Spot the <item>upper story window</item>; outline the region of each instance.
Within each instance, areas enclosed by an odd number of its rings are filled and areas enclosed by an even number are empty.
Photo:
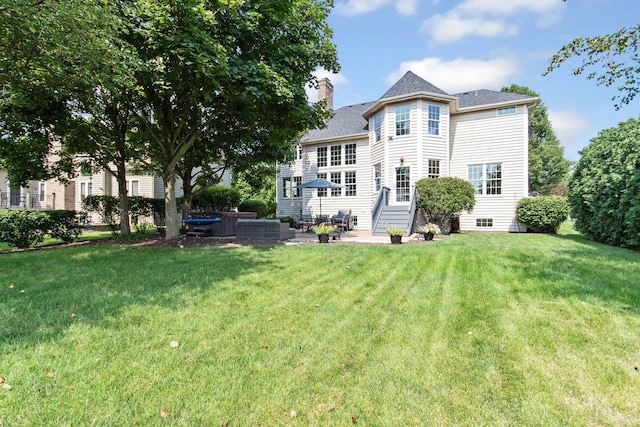
[[[440,177],[440,160],[429,159],[428,162],[427,178],[436,178]]]
[[[341,145],[333,145],[335,146],[331,146],[331,166],[340,166],[342,162],[341,153]]]
[[[80,196],[81,200],[82,200],[88,196],[92,195],[92,182],[90,181],[88,182],[80,182]]]
[[[350,144],[345,144],[345,165],[355,165],[356,163],[356,145],[357,144],[354,143]]]
[[[382,118],[382,113],[378,113],[374,118],[374,123],[375,141],[377,142],[381,140],[381,136]]]
[[[139,196],[139,180],[127,180],[127,194],[130,196]]]
[[[295,142],[292,142],[292,147],[294,151],[294,160],[298,160],[302,159],[302,149],[301,145]]]
[[[501,195],[502,188],[501,163],[488,163],[486,164],[476,164],[468,166],[468,180],[474,187],[476,195]]]
[[[517,109],[514,105],[513,107],[499,108],[497,110],[497,116],[499,116],[512,115],[517,113]]]
[[[317,166],[320,167],[326,167],[327,165],[327,148],[326,146],[324,147],[318,147],[317,150]]]
[[[411,105],[401,106],[395,107],[395,114],[396,136],[406,135],[410,135],[410,119]]]
[[[428,105],[428,134],[433,135],[439,135],[440,115],[440,106],[432,105]]]

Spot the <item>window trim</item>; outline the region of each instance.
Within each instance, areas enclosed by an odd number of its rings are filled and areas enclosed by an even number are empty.
[[[357,197],[357,171],[345,171],[344,174],[345,190],[345,194],[344,192],[345,197]],[[352,182],[349,182],[348,173],[350,178],[352,173]]]
[[[317,147],[316,152],[316,159],[317,167],[327,167],[328,165],[328,148],[327,146],[323,146],[321,147]]]
[[[441,177],[440,168],[440,164],[441,160],[439,159],[428,159],[427,162],[427,178],[437,178]]]
[[[428,135],[439,136],[440,132],[439,133],[441,118],[441,107],[438,105],[428,104],[428,116],[427,133]],[[432,118],[432,109],[437,110],[437,118]],[[432,132],[432,128],[433,130],[436,132]],[[434,110],[434,115],[436,112]],[[432,124],[434,125],[433,128]]]
[[[517,114],[517,106],[510,106],[512,107],[507,107],[497,108],[496,111],[496,116],[500,117],[503,116],[513,115]]]
[[[373,121],[373,125],[375,138],[375,142],[378,142],[382,140],[381,132],[382,126],[382,113],[379,113],[374,116]]]
[[[502,168],[503,162],[489,162],[487,163],[479,163],[467,165],[467,179],[474,187],[476,196],[502,196],[502,182],[503,184]],[[496,178],[489,178],[489,167],[493,167],[497,167],[497,171],[492,171],[500,175]],[[474,175],[472,178],[472,167],[474,170]],[[477,175],[478,169],[479,168],[480,175]],[[494,185],[490,185],[487,183],[495,183]],[[489,189],[493,190],[489,194]]]
[[[331,145],[330,148],[330,165],[333,166],[341,166],[342,164],[342,144],[337,144],[339,145]]]
[[[347,143],[349,144],[344,144],[344,164],[347,165],[356,165],[357,159],[357,144],[355,143]]]

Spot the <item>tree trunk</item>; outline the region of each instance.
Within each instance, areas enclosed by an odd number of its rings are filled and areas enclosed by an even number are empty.
[[[169,239],[177,237],[180,235],[180,223],[178,220],[177,207],[175,193],[176,177],[175,172],[169,172],[165,171],[164,178],[165,208],[165,218],[166,234],[165,238]]]
[[[118,183],[119,202],[120,218],[120,232],[122,236],[127,236],[131,234],[129,218],[129,213],[128,194],[126,186],[127,183],[126,178],[126,172],[124,164],[117,166],[116,178]]]

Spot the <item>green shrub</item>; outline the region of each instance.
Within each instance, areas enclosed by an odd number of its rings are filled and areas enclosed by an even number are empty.
[[[563,222],[567,219],[569,212],[569,204],[565,198],[558,196],[538,196],[540,197],[526,198],[522,199],[518,202],[516,210],[516,217],[519,222],[526,225],[529,231],[543,233],[555,233]]]
[[[238,210],[241,212],[255,212],[257,217],[258,218],[262,218],[266,217],[268,212],[266,204],[260,200],[245,200],[238,205]]]
[[[240,201],[240,194],[236,189],[220,186],[212,186],[194,195],[192,200],[191,207],[192,210],[212,211],[230,211],[237,207]]]
[[[146,218],[154,218],[155,208],[154,199],[140,196],[131,196],[129,199],[129,213],[131,220],[136,232],[143,233],[147,232],[151,226],[149,222]]]
[[[467,181],[460,178],[450,177],[442,177],[440,178],[426,178],[419,180],[416,184],[418,195],[417,207],[421,210],[427,221],[438,224],[444,234],[448,234],[451,229],[451,217],[464,211],[471,212],[475,205],[475,193],[473,185]]]
[[[67,243],[75,241],[81,233],[81,225],[80,220],[76,212],[71,210],[52,210],[50,211],[43,211],[43,214],[47,217],[48,223],[48,233],[51,237],[60,239]]]
[[[49,218],[43,213],[38,211],[22,210],[4,210],[0,212],[0,241],[8,243],[11,247],[26,248],[37,245],[42,242],[49,226]]]
[[[586,236],[596,241],[612,245],[640,249],[640,119],[632,119],[618,125],[617,127],[604,130],[581,152],[581,158],[578,162],[569,183],[569,200],[572,216],[575,220],[575,228]]]

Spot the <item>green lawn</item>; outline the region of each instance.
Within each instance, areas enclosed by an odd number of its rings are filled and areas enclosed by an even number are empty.
[[[350,425],[387,426],[451,425],[486,426],[520,425],[535,426],[633,426],[640,422],[640,253],[589,242],[565,227],[561,235],[507,234],[455,235],[444,241],[421,245],[310,245],[243,248],[177,249],[118,246],[77,247],[0,255],[0,377],[6,378],[0,390],[0,419],[5,425],[108,426],[155,425],[214,426]]]

